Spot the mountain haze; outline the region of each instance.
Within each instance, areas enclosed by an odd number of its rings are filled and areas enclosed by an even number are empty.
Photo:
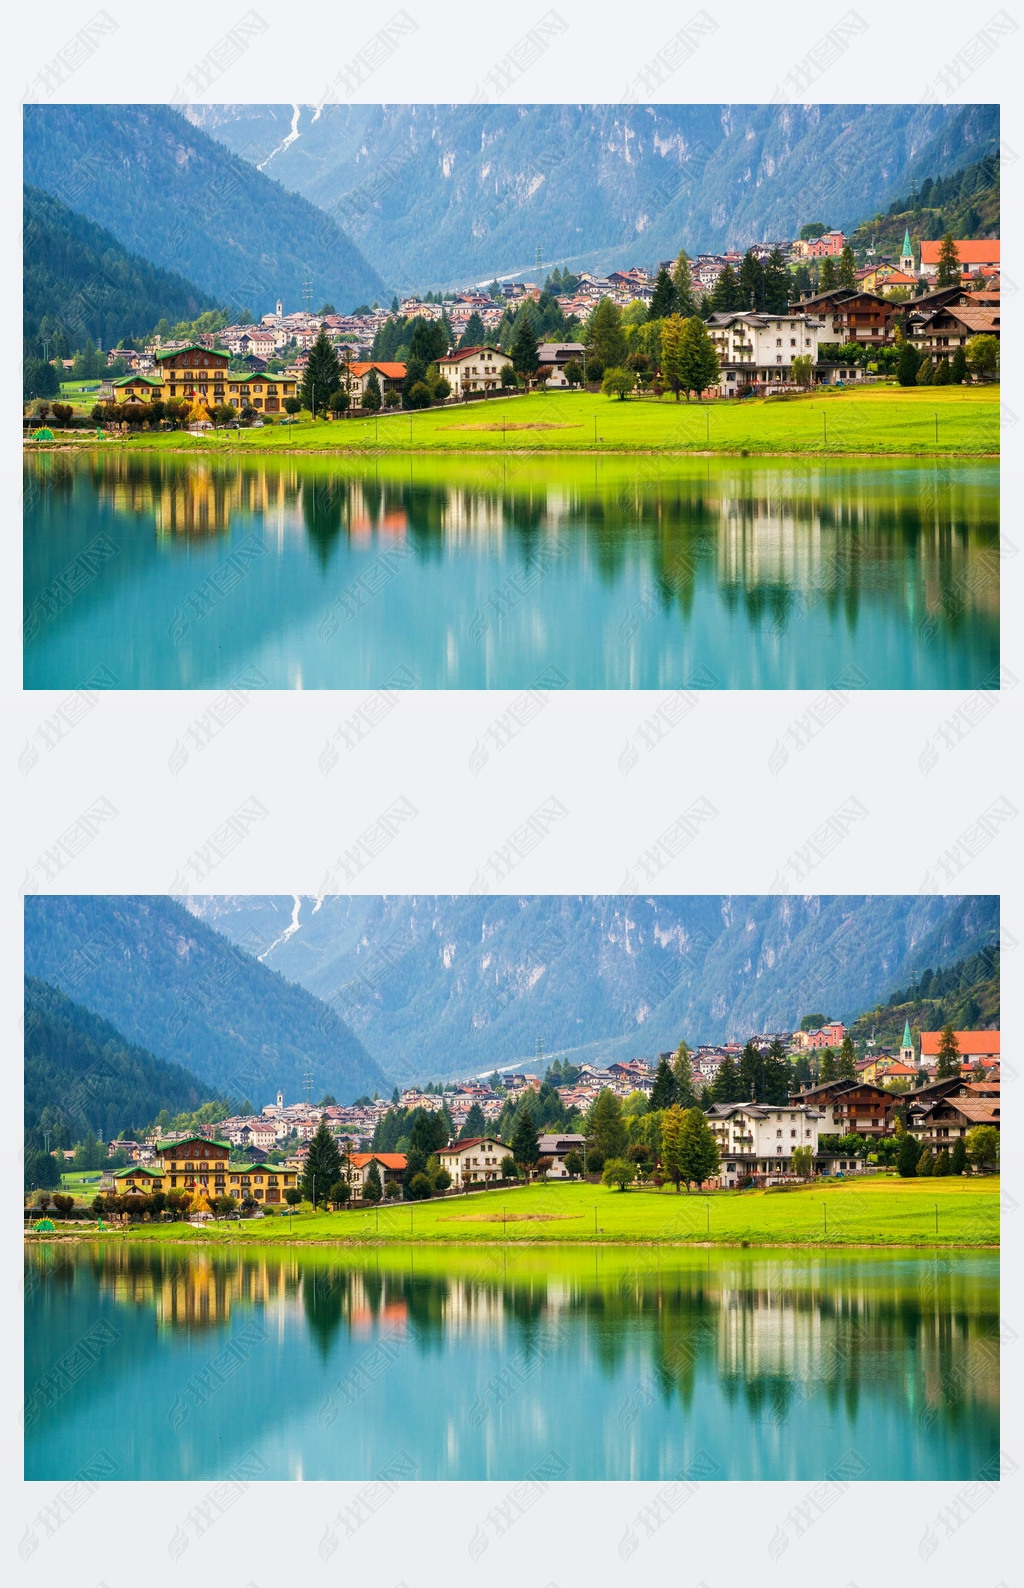
[[[413,897],[329,896],[320,901],[287,897],[192,897],[189,908],[230,938],[262,941],[265,961],[334,1005],[396,1080],[460,1075],[534,1057],[539,1041],[544,1052],[607,1057],[651,1056],[686,1039],[690,1044],[744,1037],[757,1029],[790,1028],[813,1009],[850,1021],[923,967],[949,964],[995,942],[999,930],[997,898],[887,897]]]

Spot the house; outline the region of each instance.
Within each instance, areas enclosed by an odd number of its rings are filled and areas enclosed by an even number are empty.
[[[240,409],[248,407],[270,413],[280,412],[286,399],[297,394],[297,383],[294,377],[262,374],[239,376],[228,374],[229,354],[225,349],[208,349],[196,343],[156,353],[156,374],[147,376],[135,371],[111,383],[116,401],[134,403],[168,402],[199,403],[203,408],[221,405]]]
[[[538,1149],[540,1157],[550,1157],[552,1161],[546,1172],[546,1178],[551,1179],[569,1178],[569,1173],[565,1166],[564,1159],[568,1153],[575,1152],[585,1159],[586,1136],[578,1134],[567,1134],[549,1133],[538,1136]]]
[[[495,346],[484,345],[454,350],[438,361],[440,374],[448,379],[453,391],[458,395],[467,396],[475,392],[501,389],[500,371],[509,360]]]
[[[845,1036],[845,1027],[842,1022],[829,1022],[820,1028],[808,1032],[806,1045],[809,1050],[818,1050],[828,1048],[834,1049],[840,1047]]]
[[[798,303],[790,305],[791,310],[819,316],[826,322],[820,337],[823,342],[833,341],[842,344],[857,343],[880,347],[891,344],[897,304],[879,294],[860,289],[835,288],[823,293],[802,295]]]
[[[990,307],[971,304],[963,307],[951,305],[923,314],[919,312],[911,314],[909,324],[910,338],[919,351],[934,363],[949,357],[960,347],[965,347],[973,336],[988,335],[1000,339],[1000,311],[998,306]]]
[[[833,229],[814,239],[807,240],[803,257],[810,259],[816,259],[826,257],[837,257],[841,255],[847,239],[844,233],[838,229]]]
[[[855,1133],[871,1137],[879,1137],[889,1133],[892,1126],[893,1110],[899,1100],[897,1094],[887,1091],[880,1085],[859,1080],[837,1080],[803,1087],[789,1098],[792,1103],[804,1103],[819,1109],[824,1117],[821,1129],[823,1133],[843,1135]]]
[[[390,1182],[401,1182],[407,1166],[406,1154],[372,1151],[351,1153],[342,1162],[342,1178],[350,1187],[354,1196],[362,1197],[372,1164],[376,1163],[382,1188]]]
[[[730,1187],[752,1175],[784,1175],[792,1173],[792,1154],[796,1147],[809,1147],[817,1157],[819,1130],[824,1128],[820,1109],[801,1103],[780,1105],[747,1103],[713,1104],[708,1112],[708,1123],[717,1141],[721,1163],[721,1185]]]
[[[451,1175],[453,1187],[459,1188],[474,1184],[497,1182],[501,1177],[501,1161],[508,1153],[508,1149],[496,1135],[470,1138],[450,1144],[438,1153],[440,1163]]]
[[[349,393],[353,408],[362,406],[371,372],[375,372],[382,397],[389,392],[400,392],[408,370],[404,363],[385,361],[350,362],[342,367],[342,389]]]
[[[961,1064],[991,1066],[1000,1062],[1000,1031],[978,1031],[966,1030],[955,1032]],[[937,1062],[942,1036],[942,1031],[921,1032],[921,1058],[926,1063]]]
[[[809,357],[813,363],[817,363],[819,338],[825,322],[801,313],[774,315],[744,311],[712,313],[707,326],[709,335],[718,354],[720,366],[720,388],[722,395],[734,395],[739,385],[768,384],[792,380],[792,364],[796,357]]]
[[[915,274],[905,271],[887,263],[880,263],[856,272],[857,283],[864,291],[885,293],[898,289],[914,292],[918,285],[918,278]]]
[[[984,276],[1000,270],[1000,239],[984,240],[955,240],[955,246],[963,274]],[[940,261],[941,240],[922,240],[920,247],[921,259],[921,274],[928,278],[933,278],[937,275]]]
[[[947,1096],[929,1101],[915,1101],[910,1103],[907,1112],[907,1130],[923,1145],[937,1153],[944,1147],[949,1148],[976,1126],[983,1125],[1000,1126],[1000,1106],[999,1099],[954,1095]]]
[[[274,1204],[283,1200],[285,1191],[296,1186],[297,1176],[294,1169],[263,1164],[233,1164],[229,1162],[229,1143],[193,1136],[174,1141],[161,1141],[156,1144],[158,1162],[148,1167],[137,1166],[119,1171],[113,1176],[118,1189],[129,1194],[150,1194],[154,1191],[192,1193],[198,1190],[209,1198],[229,1194],[240,1200],[250,1196],[255,1200]]]

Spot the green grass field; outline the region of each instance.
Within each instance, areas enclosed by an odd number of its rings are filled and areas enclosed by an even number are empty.
[[[995,1246],[999,1239],[999,1178],[903,1181],[887,1177],[823,1183],[798,1190],[697,1193],[632,1189],[625,1193],[583,1183],[539,1186],[415,1204],[386,1204],[377,1211],[307,1212],[236,1224],[216,1223],[199,1229],[186,1224],[142,1224],[128,1228],[125,1238],[134,1241],[258,1245],[283,1242],[347,1245],[379,1241],[386,1244],[609,1243],[853,1246]],[[92,1239],[95,1231],[85,1227],[75,1232]]]
[[[535,394],[447,408],[331,422],[275,423],[256,430],[210,432],[194,437],[180,431],[130,436],[123,444],[135,450],[222,452],[464,453],[469,452],[630,452],[848,456],[996,456],[999,450],[999,386],[904,389],[888,385],[852,390],[828,390],[790,399],[720,400],[702,404],[664,399],[622,402],[591,393]],[[94,445],[94,435],[66,439]]]

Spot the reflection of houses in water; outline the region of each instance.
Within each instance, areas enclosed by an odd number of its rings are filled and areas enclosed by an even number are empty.
[[[98,497],[117,512],[137,517],[151,513],[158,538],[205,540],[225,534],[239,514],[254,515],[259,521],[255,527],[268,539],[281,540],[290,533],[302,536],[303,524],[298,508],[298,482],[294,470],[249,467],[226,468],[215,461],[190,460],[184,467],[177,459],[140,463],[138,459],[110,460],[99,476]]]
[[[446,545],[452,548],[476,539],[485,539],[497,549],[501,547],[506,519],[505,515],[506,499],[501,493],[500,480],[496,478],[494,491],[467,487],[450,487],[445,492],[440,507],[440,522]]]

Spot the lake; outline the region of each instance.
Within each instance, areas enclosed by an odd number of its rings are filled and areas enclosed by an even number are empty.
[[[239,1472],[269,1479],[364,1479],[378,1473],[422,1479],[671,1479],[819,1479],[830,1473],[871,1480],[968,1479],[998,1452],[998,1258],[995,1254],[701,1250],[380,1249],[340,1255],[310,1248],[234,1249],[132,1245],[111,1234],[108,1243],[37,1245],[27,1250],[25,1477],[67,1480],[103,1451],[116,1479],[212,1479]]]
[[[125,451],[113,444],[106,453],[41,453],[26,458],[24,683],[27,688],[300,688],[959,689],[995,687],[999,653],[998,465],[993,462],[842,461],[632,457],[541,459],[529,455],[438,460],[214,457]]]

